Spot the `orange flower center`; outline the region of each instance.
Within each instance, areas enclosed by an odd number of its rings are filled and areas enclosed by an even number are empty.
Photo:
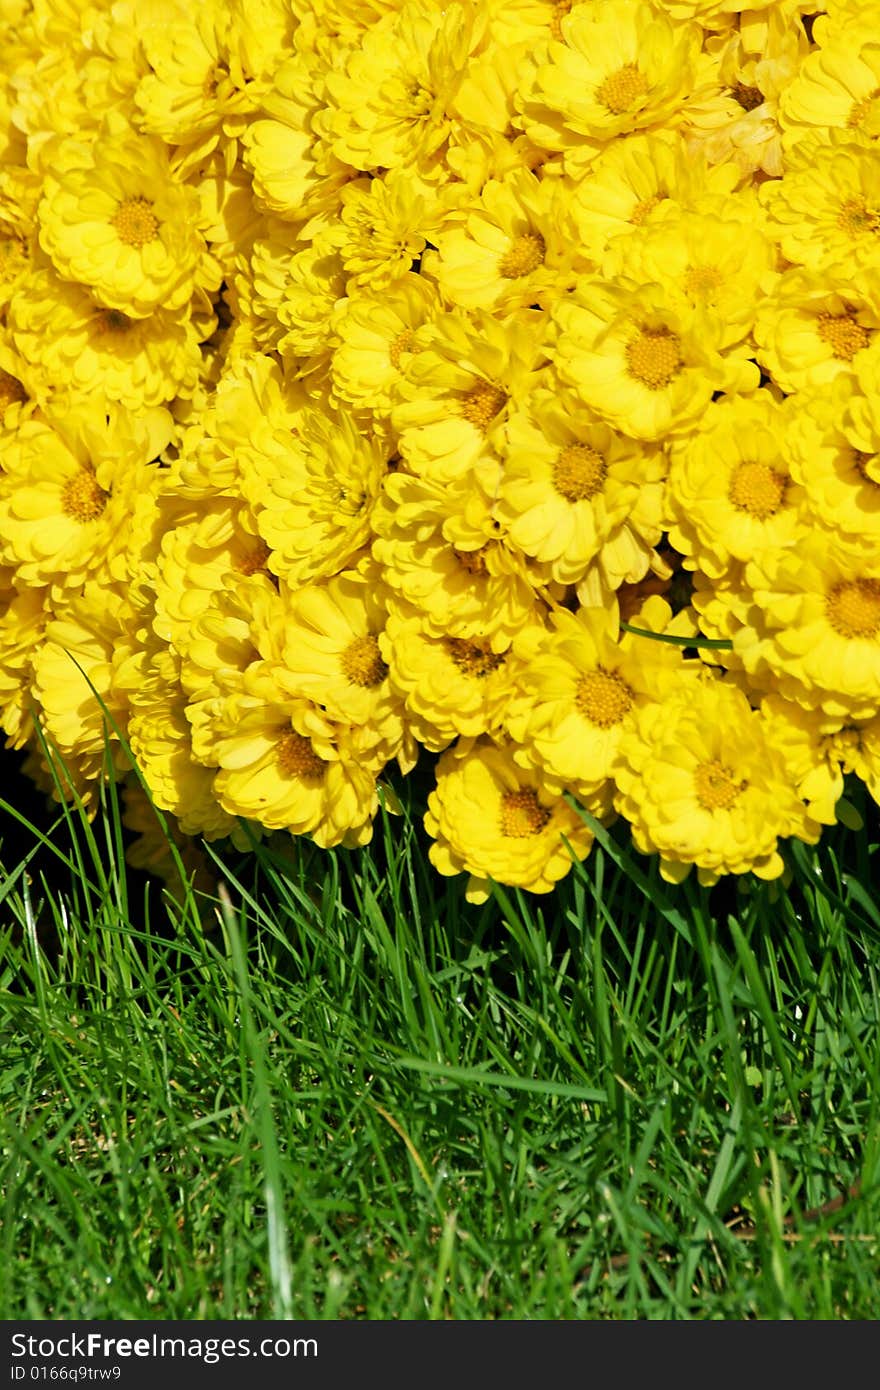
[[[668,386],[682,366],[679,338],[666,327],[640,329],[626,347],[626,358],[630,376],[652,390],[662,390]]]
[[[826,312],[819,315],[817,323],[817,330],[821,339],[830,345],[833,358],[844,361],[851,361],[856,353],[867,347],[870,340],[870,331],[857,322],[852,312],[841,315],[836,315]]]
[[[552,482],[557,493],[571,503],[590,499],[602,490],[607,474],[607,464],[598,452],[586,444],[578,443],[565,446],[559,453],[552,468]]]
[[[110,495],[98,486],[94,471],[89,468],[80,468],[68,481],[63,488],[61,498],[62,509],[66,515],[79,522],[86,523],[98,519],[104,511]]]
[[[399,370],[402,354],[409,349],[413,336],[413,329],[407,328],[400,332],[389,347],[389,356],[392,366]]]
[[[371,635],[356,637],[341,655],[341,666],[343,673],[351,683],[363,688],[373,688],[382,683],[388,672],[388,668],[382,659],[377,639]]]
[[[630,110],[649,90],[646,78],[635,63],[628,63],[605,78],[596,91],[596,100],[614,115],[620,115]]]
[[[459,550],[453,546],[453,554],[458,562],[466,572],[472,575],[483,575],[487,574],[486,553],[488,547],[485,545],[473,551]]]
[[[543,263],[545,255],[545,239],[538,233],[528,232],[517,237],[499,263],[499,274],[505,278],[515,279],[526,275],[534,271]]]
[[[481,432],[485,432],[492,421],[503,408],[507,400],[506,393],[500,388],[485,380],[479,380],[463,398],[461,404],[461,412],[465,419]]]
[[[666,200],[666,196],[658,193],[643,199],[636,204],[630,216],[629,222],[637,226],[641,225],[654,209]]]
[[[877,234],[880,230],[880,214],[876,209],[869,207],[864,197],[854,197],[846,200],[842,203],[838,219],[838,226],[847,234],[853,238],[867,234]]]
[[[839,582],[829,593],[826,600],[826,614],[829,622],[838,634],[848,639],[874,639],[880,632],[880,580],[872,577]]]
[[[563,18],[570,13],[575,0],[556,0],[551,14],[549,26],[551,36],[558,41],[562,39],[562,32],[561,23]]]
[[[539,834],[551,819],[552,812],[540,804],[535,790],[530,788],[522,788],[515,791],[509,791],[504,794],[501,801],[500,820],[502,835],[514,838],[523,838]]]
[[[607,729],[621,722],[633,707],[633,692],[621,677],[600,667],[583,675],[578,682],[575,702],[579,710],[589,722],[600,728]]]
[[[160,224],[153,210],[153,203],[142,195],[125,199],[119,204],[112,223],[121,241],[127,245],[140,249],[157,238]]]
[[[847,125],[852,128],[857,128],[863,124],[871,113],[875,102],[880,98],[880,88],[876,88],[869,95],[859,101],[855,101],[852,106],[847,121]]]
[[[712,298],[724,284],[724,276],[717,267],[706,265],[690,266],[685,274],[684,285],[685,292],[692,298],[705,300]]]
[[[744,461],[738,465],[731,479],[729,490],[729,499],[736,508],[762,521],[776,513],[783,503],[788,482],[786,475],[772,468],[766,463],[755,461]]]
[[[746,111],[750,111],[761,105],[764,101],[764,96],[759,88],[742,83],[737,83],[731,89],[731,93],[739,105]]]
[[[314,751],[309,740],[292,731],[283,734],[276,747],[276,764],[282,774],[306,780],[320,780],[324,777],[327,765]]]
[[[737,781],[731,768],[716,759],[702,762],[694,771],[694,780],[697,799],[704,809],[711,811],[730,807],[748,784],[744,781]]]

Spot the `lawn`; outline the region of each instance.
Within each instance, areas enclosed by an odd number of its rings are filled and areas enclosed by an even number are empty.
[[[875,1319],[880,1212],[878,1133],[880,911],[869,890],[878,859],[876,807],[860,802],[865,829],[834,828],[816,849],[789,844],[785,886],[746,877],[710,888],[664,885],[653,862],[632,853],[624,824],[597,830],[595,851],[549,896],[496,888],[482,907],[465,902],[463,879],[442,880],[427,863],[419,777],[406,779],[402,814],[382,815],[367,849],[320,851],[307,841],[273,836],[243,852],[226,843],[204,850],[209,873],[164,883],[126,865],[120,813],[112,784],[92,822],[74,811],[37,815],[15,798],[3,802],[0,895],[0,1008],[3,1017],[0,1314],[4,1319]]]

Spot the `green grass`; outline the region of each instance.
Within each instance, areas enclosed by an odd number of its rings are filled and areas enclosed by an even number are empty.
[[[879,1316],[880,913],[867,887],[878,863],[876,820],[859,836],[838,827],[817,849],[789,847],[790,883],[667,887],[616,826],[550,898],[500,890],[480,909],[428,867],[418,815],[381,819],[370,850],[326,852],[285,840],[215,854],[216,889],[162,898],[160,886],[125,868],[118,809],[111,791],[92,824],[74,812],[9,858],[0,850],[0,1004],[3,1056],[0,1149],[0,1315],[5,1319],[338,1319],[853,1319]]]

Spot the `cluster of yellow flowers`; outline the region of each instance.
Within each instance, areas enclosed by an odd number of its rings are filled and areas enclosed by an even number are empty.
[[[845,774],[855,773],[880,800],[880,48],[875,0],[308,0],[0,0],[0,724],[38,782],[52,790],[46,745],[61,753],[72,791],[92,806],[102,777],[123,780],[129,824],[145,829],[148,803],[123,744],[128,743],[150,795],[185,836],[226,837],[246,823],[348,847],[369,841],[386,767],[410,772],[421,748],[438,757],[425,820],[439,872],[470,874],[468,894],[479,901],[490,880],[547,892],[593,842],[576,802],[605,823],[620,815],[666,877],[781,874],[780,840],[815,840],[839,813]]]

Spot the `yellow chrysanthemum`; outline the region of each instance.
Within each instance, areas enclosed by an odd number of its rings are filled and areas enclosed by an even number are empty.
[[[418,187],[409,174],[392,170],[382,178],[356,180],[346,184],[341,193],[341,205],[335,239],[338,244],[349,294],[365,291],[381,294],[416,266],[440,216],[440,210],[433,195],[424,187]]]
[[[763,183],[759,194],[766,209],[768,231],[778,241],[784,256],[791,262],[819,272],[840,264],[849,269],[880,268],[880,165],[875,144],[855,129],[829,129],[804,136],[787,155],[784,178]]]
[[[425,825],[434,842],[427,853],[435,868],[443,875],[470,874],[465,896],[474,903],[487,900],[490,879],[538,893],[548,892],[569,872],[574,862],[586,858],[594,837],[576,811],[561,796],[548,790],[537,772],[517,766],[508,748],[487,738],[462,740],[442,755],[438,763],[436,788],[429,794]]]
[[[293,584],[332,575],[350,562],[371,538],[371,513],[386,471],[387,457],[381,441],[364,436],[349,415],[339,412],[332,420],[326,413],[306,407],[299,415],[295,433],[275,426],[264,419],[253,423],[250,442],[241,455],[242,491],[254,511],[259,532],[269,548],[272,572]]]
[[[456,0],[442,9],[426,0],[404,0],[398,12],[383,17],[364,34],[362,43],[348,53],[344,62],[326,74],[326,87],[330,106],[319,127],[338,159],[364,172],[404,167],[427,177],[444,174],[441,155],[451,130],[451,108],[476,36],[474,10]]]
[[[859,132],[870,137],[880,136],[880,44],[876,24],[869,22],[860,29],[849,24],[835,34],[830,41],[809,54],[781,95],[780,118],[789,148],[810,132],[832,128]]]
[[[535,173],[521,167],[500,180],[487,181],[477,201],[469,202],[465,210],[452,214],[431,239],[436,249],[423,256],[423,272],[434,277],[448,300],[461,306],[507,312],[537,303],[545,307],[568,289],[573,281],[578,248],[565,197],[554,181],[541,181]]]
[[[403,399],[404,369],[409,357],[416,331],[440,312],[441,302],[436,286],[420,275],[408,272],[379,297],[372,294],[340,299],[337,303],[333,326],[336,343],[331,369],[333,398],[351,407],[369,412],[378,426],[388,426],[392,409]]]
[[[592,563],[598,565],[611,588],[643,578],[649,566],[651,553],[663,532],[665,459],[656,446],[624,438],[562,392],[533,391],[527,411],[515,412],[506,423],[502,447],[503,469],[494,512],[514,545],[548,566],[553,579],[563,584],[579,583]]]
[[[331,720],[346,727],[361,764],[378,772],[393,758],[398,758],[404,771],[409,771],[415,762],[414,748],[406,730],[402,700],[390,679],[381,644],[387,615],[386,598],[374,563],[357,570],[344,571],[325,583],[305,585],[289,596],[285,621],[285,636],[278,682],[290,696],[308,699],[320,706]]]
[[[485,637],[470,640],[428,632],[418,612],[400,605],[390,611],[384,632],[379,637],[380,650],[389,670],[389,680],[404,700],[407,726],[419,743],[431,751],[441,751],[461,735],[473,737],[483,733],[496,734],[500,729],[503,712],[510,695],[510,677],[506,651],[495,652]]]
[[[18,575],[27,583],[77,589],[90,574],[125,578],[125,552],[131,541],[131,521],[138,497],[149,495],[157,484],[157,469],[151,461],[168,438],[168,416],[158,410],[151,419],[145,416],[119,417],[110,428],[89,416],[68,415],[63,434],[41,419],[26,420],[6,444],[0,483],[0,561],[17,566]]]
[[[792,475],[803,487],[809,506],[822,523],[857,546],[880,548],[880,428],[867,436],[859,431],[853,432],[841,407],[845,397],[837,390],[804,401],[802,408],[791,413],[786,439]]]
[[[0,570],[0,730],[6,737],[6,747],[20,747],[34,739],[31,692],[34,653],[40,645],[50,613],[46,589],[16,584],[14,569],[3,566]]]
[[[123,311],[98,304],[84,287],[61,279],[50,267],[35,268],[19,282],[8,308],[8,326],[13,343],[32,366],[31,381],[39,381],[43,397],[55,390],[101,394],[131,410],[169,402],[178,394],[191,395],[198,382],[201,365],[200,342],[208,338],[215,327],[213,317],[186,309],[173,313],[160,308],[145,318],[131,318]]]
[[[451,311],[429,322],[413,336],[402,389],[405,399],[392,413],[392,425],[399,435],[401,455],[411,470],[440,483],[463,478],[491,446],[492,440],[509,410],[523,400],[536,383],[538,371],[547,362],[542,343],[545,328],[537,316],[502,319],[480,310],[466,316],[463,311]]]
[[[614,284],[587,278],[580,281],[573,295],[558,304],[553,313],[559,328],[554,361],[560,376],[597,415],[627,435],[651,441],[694,424],[717,390],[752,390],[759,384],[757,366],[743,357],[722,357],[706,339],[701,320],[663,286],[622,280]]]
[[[271,222],[266,237],[257,238],[246,271],[237,277],[239,293],[246,294],[256,321],[254,330],[257,342],[267,350],[277,349],[282,358],[299,365],[305,361],[310,365],[304,375],[311,375],[317,363],[328,359],[332,348],[334,312],[345,291],[345,280],[341,258],[330,233],[325,231],[308,244],[294,239],[283,223]]]
[[[734,634],[734,648],[750,675],[771,677],[782,697],[845,719],[871,719],[880,707],[880,558],[876,546],[845,546],[833,533],[814,528],[795,551],[781,550],[747,567],[747,581],[753,598],[749,624]]]
[[[761,720],[740,690],[719,681],[687,681],[680,690],[642,709],[621,738],[615,774],[618,788],[614,807],[629,820],[634,844],[643,853],[660,853],[660,874],[669,881],[681,881],[695,863],[700,883],[713,884],[721,875],[751,872],[764,879],[778,878],[784,867],[778,847],[779,840],[794,835],[809,835],[804,809],[791,784],[781,753],[774,747]]]
[[[217,288],[222,274],[209,255],[199,225],[199,200],[195,190],[174,177],[165,145],[154,136],[107,132],[91,143],[72,137],[61,146],[44,183],[44,194],[39,209],[40,243],[62,277],[89,286],[100,303],[136,318],[150,316],[157,308],[180,309],[189,301],[197,287]]]
[[[812,392],[856,370],[866,349],[877,339],[880,326],[880,289],[873,274],[847,274],[842,266],[831,272],[814,272],[792,269],[784,273],[766,298],[757,307],[754,329],[756,359],[784,392]]]
[[[831,825],[840,819],[839,804],[845,790],[844,775],[855,774],[864,782],[874,799],[880,801],[880,716],[868,721],[842,724],[817,710],[810,710],[771,693],[761,702],[761,713],[773,746],[781,752],[790,778],[810,817],[821,824]]]
[[[699,429],[673,444],[668,485],[669,541],[684,557],[685,568],[698,568],[713,578],[726,572],[732,560],[759,559],[768,548],[797,547],[810,525],[803,488],[793,479],[786,440],[792,413],[766,389],[747,397],[734,397],[710,404]]]
[[[678,209],[691,208],[705,194],[721,199],[733,193],[741,177],[729,163],[710,168],[702,154],[690,154],[677,132],[660,130],[610,143],[591,164],[588,176],[575,182],[572,192],[572,212],[585,255],[604,268],[604,251],[619,237],[625,237]]]
[[[613,616],[601,610],[582,608],[575,613],[558,609],[547,628],[532,627],[514,637],[511,676],[515,689],[505,714],[505,727],[517,746],[513,757],[523,766],[537,766],[549,785],[558,791],[569,788],[598,815],[610,807],[611,785],[619,741],[640,707],[661,698],[684,671],[700,671],[699,664],[684,662],[681,646],[632,633],[619,634]],[[694,633],[692,619],[686,612],[673,619],[667,601],[655,595],[633,618],[633,626],[647,632],[684,636]]]
[[[740,198],[702,199],[697,210],[670,210],[665,217],[636,229],[630,237],[618,239],[604,261],[605,273],[615,279],[623,275],[640,284],[660,284],[673,300],[680,302],[684,316],[696,318],[704,345],[723,353],[744,341],[753,327],[757,305],[770,289],[775,278],[776,249],[763,232],[750,199]]]
[[[388,475],[373,518],[376,535],[372,548],[389,589],[419,614],[427,632],[439,636],[451,636],[468,641],[487,638],[494,650],[504,650],[517,630],[531,617],[538,598],[524,559],[506,544],[493,514],[491,493],[474,478],[454,484],[437,483],[400,472]],[[497,480],[497,471],[490,467],[490,480]]]
[[[627,133],[671,124],[679,115],[693,84],[702,35],[697,25],[671,23],[660,6],[638,0],[596,0],[593,4],[576,6],[560,20],[561,41],[552,40],[537,50],[520,88],[521,124],[534,143],[553,150],[585,146],[594,150]]]

